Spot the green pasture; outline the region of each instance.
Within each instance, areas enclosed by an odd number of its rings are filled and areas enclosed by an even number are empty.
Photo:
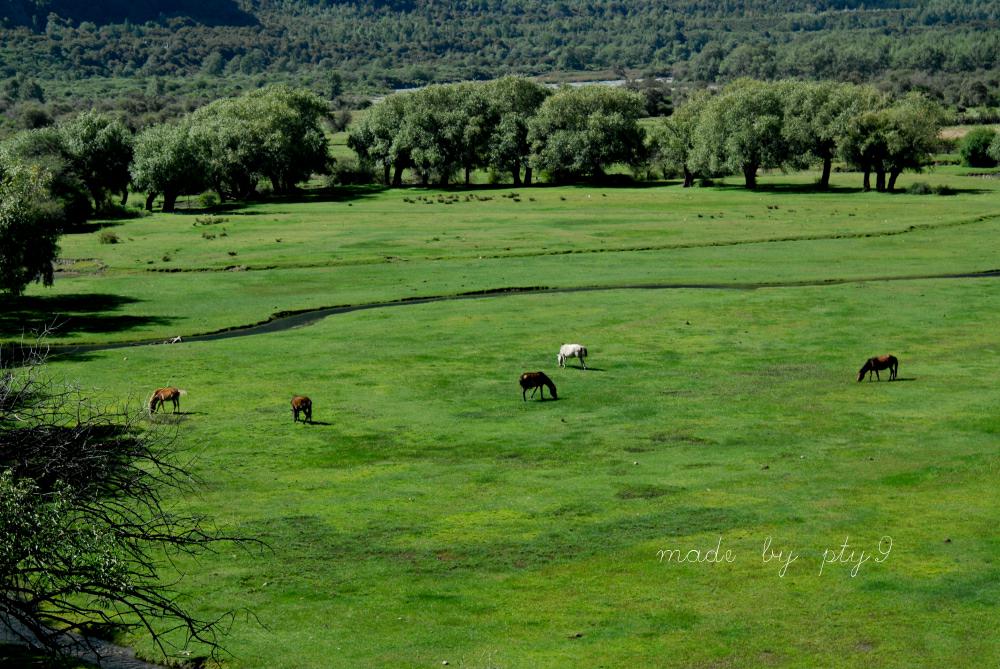
[[[233,667],[468,666],[472,667],[689,666],[728,661],[734,666],[912,666],[916,662],[956,666],[956,658],[1000,659],[991,635],[1000,622],[996,535],[997,413],[996,278],[749,290],[640,290],[494,298],[357,312],[284,333],[208,343],[99,352],[55,364],[56,371],[109,398],[143,398],[154,385],[177,384],[188,391],[175,424],[206,486],[178,507],[213,516],[224,528],[266,540],[269,551],[230,551],[183,565],[185,599],[204,616],[246,606],[260,617],[261,626],[240,619],[227,642]],[[893,541],[884,563],[867,562],[852,579],[849,565],[829,565],[819,575],[820,555],[850,537],[851,546],[873,553],[884,535]],[[901,357],[900,382],[855,383],[855,371],[867,355],[885,350]],[[658,562],[659,549],[707,550],[719,539],[737,558],[730,564],[675,564]],[[522,401],[517,375],[531,369],[547,369],[559,388],[559,401]],[[557,345],[571,339],[588,343],[592,370],[554,367]],[[759,556],[767,537],[800,555],[783,578]],[[316,425],[292,424],[288,398],[306,392],[314,399]]]
[[[223,530],[263,540],[268,548],[232,549],[163,567],[187,605],[204,618],[239,611],[226,642],[226,668],[429,667],[838,667],[991,666],[1000,662],[996,510],[1000,508],[998,286],[996,276],[931,278],[996,270],[1000,201],[995,180],[934,172],[904,178],[955,187],[954,197],[860,193],[857,175],[837,175],[833,193],[808,192],[812,174],[767,176],[759,193],[734,187],[558,188],[362,191],[213,212],[229,221],[197,225],[196,214],[139,218],[63,238],[64,264],[53,286],[4,303],[0,335],[15,340],[26,327],[59,315],[64,327],[50,339],[54,344],[162,339],[254,323],[283,311],[512,287],[591,287],[589,291],[510,295],[367,309],[274,334],[61,355],[50,370],[104,401],[142,403],[156,386],[184,387],[180,416],[157,415],[150,423],[172,431],[203,483],[196,492],[171,501],[178,511],[208,514]],[[901,359],[898,382],[855,382],[866,357],[891,352]],[[518,374],[546,370],[559,389],[558,401],[522,400]],[[588,369],[556,367],[558,345],[574,340],[589,346]],[[293,424],[288,402],[294,393],[313,397],[315,425]],[[678,562],[659,555],[702,556],[719,544],[732,562]],[[864,564],[822,563],[824,550],[836,555],[845,540]],[[761,550],[769,536],[772,550],[798,556],[781,577],[779,558],[764,563]],[[121,640],[155,657],[150,639],[138,634]],[[100,233],[117,233],[118,244],[100,244]]]
[[[163,215],[107,223],[84,234],[65,235],[54,288],[30,287],[26,300],[4,301],[0,338],[15,339],[46,324],[59,324],[52,343],[84,343],[186,336],[261,322],[278,313],[329,306],[515,287],[619,286],[640,283],[722,284],[815,281],[987,271],[998,267],[995,244],[1000,202],[996,180],[943,172],[905,177],[949,185],[958,192],[952,196],[863,193],[857,190],[858,174],[837,175],[833,193],[811,192],[812,174],[769,176],[761,190],[751,193],[737,186],[685,189],[672,185],[637,188],[490,188],[448,191],[360,189],[307,196],[304,201],[267,203],[208,213]],[[100,242],[110,232],[118,243]]]

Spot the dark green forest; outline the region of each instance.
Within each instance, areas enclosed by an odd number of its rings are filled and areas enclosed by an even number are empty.
[[[487,79],[505,75],[673,77],[678,83],[726,82],[740,77],[821,79],[876,83],[893,93],[921,90],[948,104],[972,107],[995,104],[1000,56],[1000,4],[992,0],[724,0],[541,2],[534,0],[467,0],[452,2],[425,0],[93,0],[0,0],[0,109],[15,128],[46,122],[45,114],[58,116],[90,106],[121,108],[142,123],[177,116],[217,97],[276,82],[304,85],[331,99],[345,93],[360,95],[437,82]]]

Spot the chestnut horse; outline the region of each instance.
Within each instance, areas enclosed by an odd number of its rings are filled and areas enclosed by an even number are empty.
[[[312,403],[310,398],[306,396],[294,396],[291,401],[291,408],[293,415],[293,422],[297,422],[299,418],[299,412],[303,413],[305,418],[304,422],[312,423]]]
[[[889,369],[890,373],[890,381],[895,380],[897,375],[898,365],[898,359],[892,355],[884,355],[870,358],[869,358],[864,365],[859,371],[857,381],[861,382],[867,372],[870,381],[871,374],[874,370],[877,380],[880,380],[879,374],[879,370]]]
[[[185,395],[187,391],[174,387],[166,387],[155,390],[149,401],[149,410],[150,414],[154,413],[168,401],[172,402],[175,413],[179,411],[179,406],[180,396]]]
[[[533,389],[532,396],[533,398],[537,389],[541,389],[541,399],[544,399],[544,388],[547,387],[551,394],[553,400],[557,399],[557,393],[555,385],[547,375],[540,371],[534,372],[526,372],[521,375],[519,381],[522,391],[522,398],[526,402],[526,390]]]

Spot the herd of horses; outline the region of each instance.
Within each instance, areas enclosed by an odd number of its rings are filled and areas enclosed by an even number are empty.
[[[519,379],[523,401],[527,401],[527,391],[532,390],[531,398],[540,390],[540,399],[544,400],[545,391],[547,387],[553,400],[558,399],[557,389],[551,378],[541,371],[523,372]],[[898,359],[892,355],[883,355],[869,358],[859,371],[857,381],[861,382],[867,373],[870,382],[873,371],[877,380],[880,381],[879,371],[889,370],[889,381],[897,379]],[[149,401],[149,414],[156,413],[159,408],[165,406],[166,402],[171,402],[175,413],[179,411],[180,398],[187,391],[174,387],[166,387],[155,390]],[[587,369],[585,359],[588,353],[586,347],[579,344],[563,344],[557,355],[557,365],[564,368],[567,360],[574,357],[578,359],[583,369]],[[300,413],[303,417],[303,422],[312,423],[312,401],[308,396],[296,395],[291,400],[291,409],[294,422],[298,422]]]

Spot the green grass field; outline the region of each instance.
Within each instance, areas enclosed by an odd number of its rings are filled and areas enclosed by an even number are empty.
[[[210,514],[222,528],[267,541],[267,551],[228,551],[181,563],[183,599],[201,616],[249,608],[261,623],[240,616],[226,640],[228,668],[420,667],[838,667],[991,666],[1000,662],[997,511],[1000,293],[996,276],[956,277],[999,269],[1000,183],[949,169],[906,178],[958,189],[953,197],[859,193],[857,175],[838,175],[833,193],[808,192],[812,174],[768,176],[755,194],[733,187],[566,188],[362,191],[214,213],[229,220],[200,226],[195,215],[155,215],[63,238],[64,269],[53,286],[4,303],[0,337],[18,339],[24,327],[63,314],[52,343],[102,343],[186,336],[263,321],[278,312],[511,287],[590,287],[589,291],[495,296],[354,311],[284,332],[223,340],[89,352],[53,359],[52,371],[104,398],[143,401],[156,386],[186,388],[182,416],[155,419],[173,425],[205,486],[174,503],[180,511]],[[522,402],[517,376],[534,368],[550,373],[560,400]],[[854,381],[866,357],[888,352],[901,359],[897,383]],[[590,370],[555,367],[557,347],[572,340],[588,345]],[[288,401],[297,392],[313,397],[315,425],[292,424]],[[761,556],[767,538],[774,553],[796,556],[781,576],[781,560]],[[719,544],[732,561],[694,562]],[[152,656],[148,638],[123,639]],[[111,229],[120,243],[98,242]]]

